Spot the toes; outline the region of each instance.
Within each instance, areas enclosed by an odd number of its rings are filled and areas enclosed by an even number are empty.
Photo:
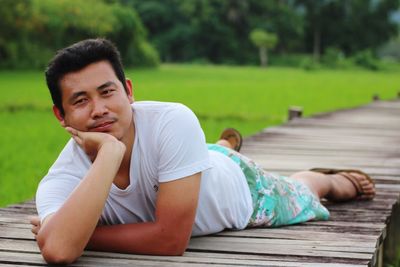
[[[363,187],[364,192],[365,191],[370,190],[374,190],[375,188],[373,184],[371,183],[372,184],[368,184],[364,186]]]
[[[357,197],[357,199],[365,200],[369,200],[374,198],[376,193],[374,183],[365,175],[361,173],[355,172],[351,172],[351,175],[357,179],[361,188],[362,194]]]
[[[365,175],[359,173],[353,172],[352,171],[351,175],[357,177],[358,180],[360,185],[361,185],[364,190],[371,189],[369,188],[374,188],[374,183],[369,180]]]
[[[369,186],[367,185],[371,184],[371,182],[365,178],[361,179],[359,179],[359,183],[363,186]]]
[[[375,192],[375,189],[373,188],[363,188],[363,191],[366,192]]]

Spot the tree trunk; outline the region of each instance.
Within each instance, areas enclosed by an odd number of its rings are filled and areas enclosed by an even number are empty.
[[[267,67],[268,60],[267,55],[267,48],[265,46],[261,46],[259,49],[260,61],[261,67]]]
[[[317,27],[315,28],[314,29],[314,35],[313,52],[313,56],[314,62],[318,63],[320,58],[321,44],[321,33],[319,28]]]

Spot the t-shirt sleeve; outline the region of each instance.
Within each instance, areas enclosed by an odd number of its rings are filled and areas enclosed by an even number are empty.
[[[49,215],[56,212],[64,203],[72,192],[77,187],[85,173],[85,165],[89,165],[90,163],[89,159],[79,149],[75,143],[71,140],[60,154],[58,158],[51,168],[46,176],[40,181],[36,194],[36,207],[41,221]]]
[[[159,129],[158,140],[159,161],[158,174],[159,182],[166,182],[186,177],[205,170],[211,168],[208,151],[203,131],[196,116],[190,109],[183,105],[177,104],[174,108],[167,111],[162,118]]]
[[[79,183],[79,180],[73,177],[63,176],[65,177],[54,177],[46,176],[47,179],[42,182],[38,188],[36,195],[36,203],[38,214],[41,220],[41,221],[49,215],[56,212],[63,204],[71,193]]]

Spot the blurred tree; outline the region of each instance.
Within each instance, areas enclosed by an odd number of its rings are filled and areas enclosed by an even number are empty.
[[[144,23],[148,29],[150,39],[160,52],[161,58],[166,61],[208,60],[212,62],[221,63],[231,59],[236,63],[246,63],[247,56],[241,56],[240,50],[249,51],[249,49],[240,49],[243,45],[243,37],[247,35],[246,28],[242,27],[243,20],[241,11],[246,8],[247,1],[229,1],[225,0],[219,1],[214,0],[198,1],[190,1],[168,0],[162,1],[151,0],[147,1],[123,1],[125,4],[133,6],[137,9]]]
[[[251,40],[259,49],[260,63],[262,67],[267,67],[268,61],[268,49],[274,48],[278,40],[276,34],[267,32],[261,29],[254,29],[250,34],[250,36],[249,36]]]
[[[252,29],[259,28],[276,34],[278,40],[274,50],[275,57],[282,54],[312,52],[316,62],[328,47],[338,49],[346,56],[370,49],[375,50],[397,33],[397,25],[390,20],[390,13],[399,9],[399,0],[224,0],[197,0],[193,1],[177,0],[76,0],[72,2],[65,0],[17,0],[2,2],[0,13],[0,67],[43,66],[55,50],[80,39],[98,36],[104,36],[114,41],[120,48],[126,65],[155,65],[158,61],[158,54],[147,41],[147,33],[150,41],[157,49],[163,61],[181,62],[191,61],[230,64],[256,64],[259,60],[249,36]]]
[[[251,30],[255,28],[263,28],[278,34],[278,42],[277,49],[281,52],[288,52],[294,49],[302,49],[303,21],[301,14],[295,9],[294,0],[273,0],[269,1],[249,0],[211,0],[193,1],[171,0],[149,0],[145,1],[135,0],[118,0],[122,4],[136,8],[149,32],[149,37],[160,53],[163,61],[209,61],[215,63],[241,64],[256,63],[259,58],[253,54],[253,46],[248,37]]]
[[[137,10],[149,33],[149,38],[158,50],[163,61],[175,61],[181,57],[184,61],[186,56],[182,46],[189,41],[191,33],[190,25],[182,13],[180,13],[174,1],[167,0],[165,1],[120,1],[121,3]]]
[[[398,10],[399,6],[399,0],[321,0],[317,1],[311,0],[296,0],[296,5],[305,10],[305,37],[306,47],[313,52],[315,60],[318,60],[321,53],[328,47],[337,47],[347,55],[351,55],[366,49],[376,49],[398,33],[398,25],[390,19],[391,12]]]
[[[277,34],[278,38],[277,51],[281,53],[297,51],[300,51],[304,49],[303,41],[304,29],[304,12],[297,7],[294,0],[263,1],[255,1],[251,0],[249,5],[249,9],[246,15],[248,22],[248,33],[255,28],[261,28]]]
[[[136,13],[134,9],[127,9],[117,3],[108,4],[101,1],[91,0],[75,0],[72,5],[71,2],[66,0],[52,1],[54,0],[32,0],[34,4],[34,12],[39,13],[43,26],[43,33],[47,33],[41,36],[47,46],[59,48],[82,39],[91,38],[99,36],[108,38],[115,42],[121,53],[125,65],[130,66],[152,66],[157,65],[158,60],[156,51],[146,42],[146,32],[141,22],[140,18]]]
[[[4,1],[0,13],[0,52],[1,60],[0,67],[15,68],[43,68],[56,50],[77,41],[88,38],[103,37],[111,39],[119,47],[125,66],[154,66],[158,64],[158,56],[156,50],[146,41],[146,31],[134,9],[127,9],[119,4],[93,0],[76,0],[72,2],[65,0],[54,1],[50,0],[19,0],[15,1]]]
[[[0,10],[0,68],[9,67],[14,68],[20,66],[26,66],[29,61],[25,56],[27,50],[29,50],[29,46],[33,47],[29,43],[30,32],[32,32],[37,25],[36,19],[31,12],[32,8],[32,4],[30,1],[20,0],[14,1],[3,1]],[[33,50],[40,50],[38,49],[31,49],[31,52],[36,52]]]
[[[305,22],[306,32],[310,35],[312,35],[312,39],[313,55],[314,62],[319,62],[321,51],[321,39],[322,29],[325,19],[323,12],[325,7],[332,1],[330,0],[317,0],[319,1],[311,0],[299,0],[298,3],[302,5],[306,10],[305,18],[306,24]]]
[[[384,58],[386,59],[400,62],[400,36],[398,36],[398,37],[385,44],[381,47],[380,47],[378,51],[378,55],[380,58]]]
[[[345,53],[352,54],[358,51],[369,49],[376,50],[381,45],[386,42],[392,37],[398,35],[398,25],[390,19],[390,14],[399,8],[400,1],[396,0],[382,0],[378,1],[372,0],[366,1],[358,0],[354,0],[344,5],[345,14],[347,15],[341,23],[348,35],[339,39],[339,44]],[[329,40],[330,42],[334,42],[335,37],[339,38],[340,34],[332,34]]]

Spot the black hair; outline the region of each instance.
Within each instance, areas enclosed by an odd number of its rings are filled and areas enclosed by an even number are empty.
[[[62,106],[62,92],[60,86],[60,81],[66,74],[78,71],[93,63],[105,60],[110,63],[117,77],[127,91],[124,72],[119,51],[113,43],[105,39],[97,38],[99,39],[89,39],[81,41],[63,49],[59,50],[50,62],[45,72],[46,80],[52,99],[53,103],[60,111],[62,116],[64,116],[64,110]]]

